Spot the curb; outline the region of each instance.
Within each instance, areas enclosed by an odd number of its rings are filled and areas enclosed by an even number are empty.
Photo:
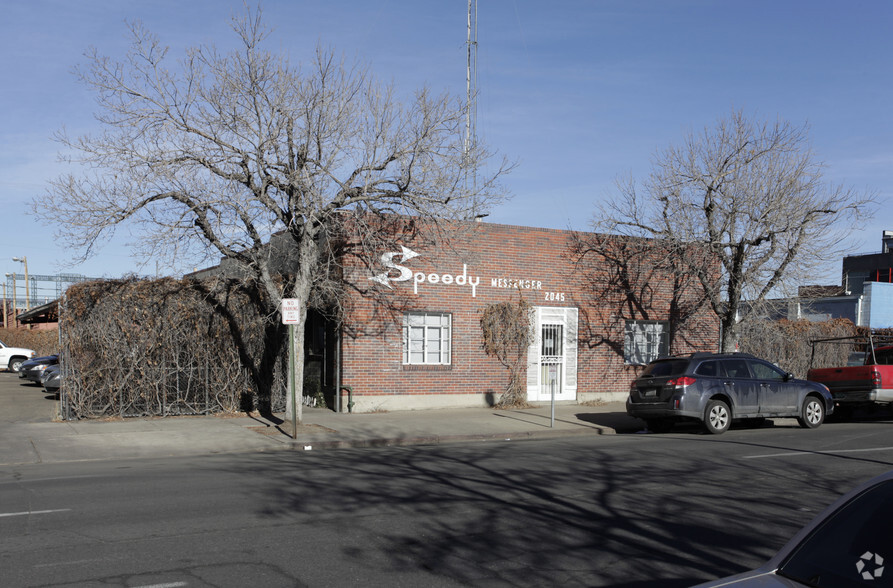
[[[487,433],[452,435],[426,435],[407,437],[323,440],[291,440],[287,442],[295,450],[338,449],[392,447],[428,446],[464,443],[502,441],[500,442],[524,441],[570,437],[614,435],[617,430],[606,428],[589,428],[578,430],[530,431],[511,433]]]

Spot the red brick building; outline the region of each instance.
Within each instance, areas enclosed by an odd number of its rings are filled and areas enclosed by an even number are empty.
[[[521,294],[534,309],[533,324],[535,339],[528,352],[527,393],[529,402],[550,401],[553,388],[558,401],[622,400],[627,396],[629,383],[643,364],[660,354],[716,350],[720,323],[698,296],[696,288],[659,259],[667,259],[653,242],[637,240],[637,263],[629,264],[622,245],[630,240],[610,237],[603,242],[619,244],[617,260],[570,253],[579,234],[568,231],[478,223],[466,232],[457,232],[447,245],[436,246],[410,241],[382,253],[378,268],[346,261],[345,276],[357,291],[348,305],[347,327],[339,348],[339,388],[350,390],[355,412],[487,405],[496,400],[508,382],[508,370],[482,350],[481,311],[489,304],[514,300]],[[347,406],[348,396],[342,391],[341,406]]]

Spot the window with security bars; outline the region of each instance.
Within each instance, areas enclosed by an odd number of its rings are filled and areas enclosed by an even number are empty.
[[[669,321],[626,321],[624,341],[624,360],[626,364],[637,365],[645,365],[656,359],[669,354]]]
[[[449,365],[451,360],[451,315],[447,313],[405,313],[403,321],[403,365]]]
[[[563,326],[558,324],[544,324],[542,327],[542,337],[541,356],[546,357],[558,357],[563,356],[563,345],[564,339],[563,330]]]

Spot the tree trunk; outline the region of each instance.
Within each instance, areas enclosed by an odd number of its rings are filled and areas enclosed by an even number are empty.
[[[736,329],[737,323],[733,317],[725,317],[721,319],[721,324],[722,334],[720,342],[720,352],[723,353],[733,352],[737,350],[737,338]]]
[[[311,273],[315,267],[318,271],[317,263],[319,252],[314,238],[306,236],[296,242],[298,249],[298,263],[291,291],[290,297],[299,300],[300,316],[299,323],[294,326],[294,337],[291,343],[294,355],[293,372],[290,376],[289,387],[286,404],[286,420],[294,419],[299,424],[302,419],[302,409],[304,366],[305,361],[304,354],[305,330],[307,321],[311,289],[313,281]]]

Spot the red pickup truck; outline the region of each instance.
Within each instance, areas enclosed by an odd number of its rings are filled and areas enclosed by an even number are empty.
[[[808,370],[807,379],[823,384],[828,387],[836,404],[843,407],[877,403],[893,403],[893,345],[874,346],[874,342],[869,341],[863,363],[859,365],[813,369]]]

